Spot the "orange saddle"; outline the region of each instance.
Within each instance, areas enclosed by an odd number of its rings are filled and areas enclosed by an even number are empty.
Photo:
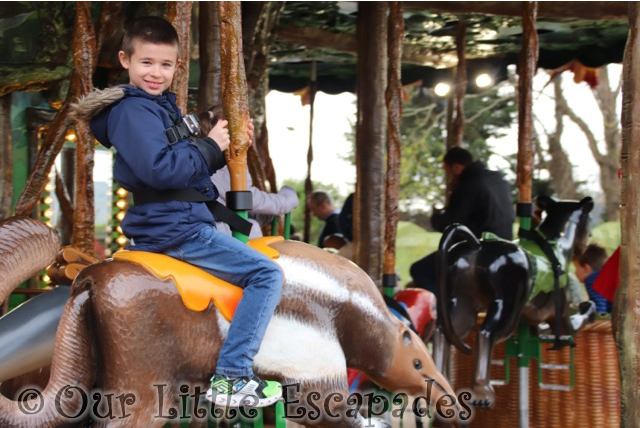
[[[113,255],[114,260],[123,260],[137,263],[161,279],[170,278],[174,281],[185,305],[193,311],[203,311],[209,307],[211,300],[226,320],[230,321],[242,296],[242,288],[220,279],[197,267],[169,256],[162,254],[140,251],[132,251],[122,250]],[[278,251],[269,246],[284,239],[280,236],[272,236],[253,239],[247,245],[273,259],[277,259],[279,255]]]

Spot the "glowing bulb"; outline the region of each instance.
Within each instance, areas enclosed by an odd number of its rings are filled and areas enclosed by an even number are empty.
[[[54,187],[53,183],[50,183],[50,182],[45,185],[45,190],[49,192],[51,192],[54,188]]]
[[[124,246],[127,242],[127,238],[126,237],[121,235],[121,236],[118,237],[116,241],[120,246]]]
[[[121,209],[124,209],[126,206],[127,205],[126,200],[122,199],[121,199],[116,202],[116,206]]]
[[[54,171],[50,171],[49,175],[48,173],[48,178],[52,179],[53,177],[54,179]]]
[[[125,215],[125,212],[122,211],[116,214],[116,218],[120,221],[122,221]]]
[[[494,84],[493,79],[490,75],[486,73],[481,73],[483,74],[478,75],[475,80],[476,86],[480,88],[486,88]]]
[[[122,228],[119,226],[117,226],[116,231],[121,234],[123,234]]]
[[[122,198],[126,197],[127,193],[128,193],[125,189],[120,187],[121,188],[118,188],[116,192],[118,196],[120,196]]]
[[[48,275],[44,275],[42,278],[43,281],[47,283],[50,283],[51,281],[50,277]]]
[[[44,203],[49,205],[53,203],[53,198],[52,196],[48,196],[46,197],[45,198],[43,202],[44,202]]]
[[[69,131],[66,136],[66,139],[70,141],[75,141],[77,138],[77,136],[73,131]]]
[[[53,217],[54,213],[52,209],[48,209],[44,211],[44,217],[48,219],[51,219]]]
[[[441,82],[442,83],[438,83],[434,88],[434,91],[436,95],[442,97],[446,96],[449,92],[451,88],[449,84]]]
[[[53,225],[51,221],[49,220],[50,221],[46,221],[45,224],[50,227],[53,227]]]

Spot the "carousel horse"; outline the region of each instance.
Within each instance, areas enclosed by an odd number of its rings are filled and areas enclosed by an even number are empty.
[[[205,390],[227,332],[233,307],[215,300],[198,301],[197,310],[187,307],[185,296],[179,293],[179,275],[159,276],[155,269],[126,256],[85,266],[75,278],[57,329],[48,384],[43,391],[22,401],[0,397],[0,427],[56,427],[92,418],[94,426],[160,427],[179,413],[174,407],[179,394]],[[267,246],[286,276],[280,303],[268,327],[262,346],[254,361],[254,369],[263,378],[279,380],[284,386],[287,415],[302,425],[325,427],[363,427],[367,422],[353,409],[358,403],[348,402],[347,367],[359,369],[380,386],[388,390],[424,395],[429,383],[433,385],[430,396],[432,403],[454,391],[436,368],[422,340],[390,313],[372,280],[353,263],[303,243],[281,240]],[[16,286],[53,262],[58,249],[56,234],[40,221],[13,217],[0,223],[0,300],[4,300]],[[113,419],[82,415],[71,422],[68,417],[79,413],[88,395],[95,400],[110,396],[122,414]],[[25,412],[36,407],[37,412]]]
[[[593,200],[588,197],[578,201],[556,201],[549,197],[538,197],[536,203],[547,215],[534,231],[521,237],[518,243],[508,241],[486,234],[481,241],[467,228],[461,225],[451,225],[443,233],[437,254],[438,312],[438,328],[434,336],[434,359],[440,371],[448,366],[450,343],[464,353],[471,354],[471,349],[463,340],[476,326],[478,312],[485,311],[486,315],[478,333],[472,389],[474,395],[473,404],[480,406],[493,406],[496,393],[490,383],[490,363],[494,345],[507,339],[517,327],[521,316],[533,325],[548,323],[556,337],[556,348],[569,344],[571,339],[582,326],[593,319],[594,309],[592,302],[583,302],[577,315],[569,316],[569,304],[566,296],[567,272],[575,250],[579,254],[586,245],[589,233],[589,213],[593,207]]]

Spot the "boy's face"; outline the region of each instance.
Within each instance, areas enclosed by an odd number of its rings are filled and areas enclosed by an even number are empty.
[[[133,52],[130,57],[126,55],[124,51],[119,51],[119,58],[122,66],[129,71],[130,84],[139,88],[152,95],[159,95],[169,88],[172,82],[175,71],[180,64],[178,57],[178,46],[174,45],[150,43],[137,40],[133,40]]]
[[[586,264],[587,265],[582,265],[576,260],[573,261],[575,268],[575,274],[577,278],[580,282],[584,282],[585,280],[589,275],[593,271],[590,265]]]

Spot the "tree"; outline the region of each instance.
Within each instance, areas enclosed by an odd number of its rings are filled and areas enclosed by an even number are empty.
[[[600,169],[600,182],[605,200],[605,212],[606,220],[612,221],[617,219],[620,202],[620,193],[617,178],[617,174],[620,161],[621,136],[620,129],[620,118],[616,110],[618,96],[621,91],[622,78],[616,88],[611,89],[607,66],[598,68],[599,83],[592,89],[592,93],[598,105],[604,126],[604,150],[599,147],[599,141],[585,120],[576,114],[569,106],[567,100],[561,97],[556,100],[562,104],[570,119],[579,127],[587,139],[590,150]]]
[[[562,89],[562,75],[557,75],[553,80],[553,84],[555,103],[555,118],[556,126],[554,131],[548,131],[544,126],[543,121],[536,117],[537,122],[541,126],[546,137],[548,158],[544,153],[538,133],[536,131],[536,154],[539,160],[536,169],[542,168],[548,170],[549,174],[552,179],[550,183],[550,190],[558,197],[562,199],[576,199],[578,196],[578,183],[574,180],[571,162],[561,143],[564,129],[564,118],[568,113],[568,107]]]
[[[406,88],[409,96],[403,107],[403,119],[401,128],[402,138],[402,159],[400,193],[400,199],[405,208],[420,201],[429,205],[444,202],[444,174],[441,167],[441,160],[445,152],[446,126],[445,121],[446,105],[445,100],[434,95],[424,87]],[[515,118],[516,105],[513,90],[504,91],[508,82],[479,94],[467,95],[464,102],[465,126],[464,138],[465,146],[476,158],[486,163],[492,152],[486,140],[504,136],[506,128],[511,126]]]

